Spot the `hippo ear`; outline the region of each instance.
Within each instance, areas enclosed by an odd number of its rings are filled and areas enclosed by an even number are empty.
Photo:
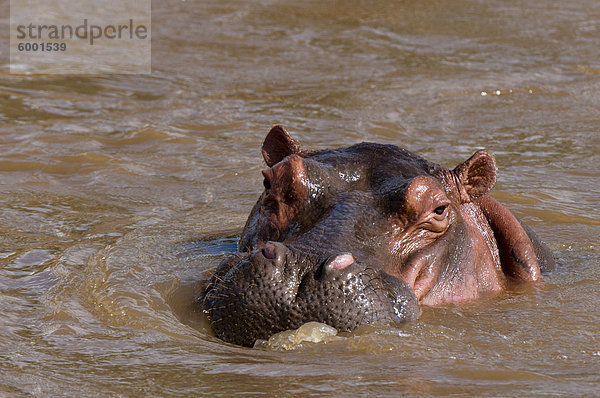
[[[276,125],[271,128],[264,141],[262,147],[262,154],[265,161],[268,166],[271,167],[289,155],[300,153],[301,149],[299,143],[293,139],[282,125]]]
[[[472,201],[485,194],[492,188],[496,180],[496,166],[493,156],[488,152],[483,150],[479,150],[467,160],[455,168],[453,172],[457,177],[462,187],[459,188],[462,194],[466,193],[466,197],[460,198],[464,201]]]

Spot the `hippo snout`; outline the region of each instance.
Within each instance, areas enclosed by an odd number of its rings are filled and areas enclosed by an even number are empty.
[[[280,331],[297,328],[310,321],[327,323],[340,331],[350,331],[363,324],[378,322],[393,322],[400,323],[416,319],[419,311],[416,297],[408,285],[374,268],[356,262],[351,253],[342,253],[326,256],[317,256],[298,252],[279,242],[267,242],[262,249],[255,250],[249,254],[234,254],[223,261],[211,279],[201,300],[216,335],[224,340],[241,345],[250,346],[258,339],[265,339]]]
[[[286,256],[289,251],[286,246],[280,243],[270,241],[265,244],[260,253],[267,261],[271,261],[274,267],[281,267],[284,263],[286,259]],[[351,253],[338,253],[340,254],[331,255],[319,264],[323,269],[326,274],[331,274],[336,272],[336,270],[342,270],[354,264],[355,260]],[[253,256],[254,259],[259,252],[258,251]],[[316,274],[321,272],[315,272]]]

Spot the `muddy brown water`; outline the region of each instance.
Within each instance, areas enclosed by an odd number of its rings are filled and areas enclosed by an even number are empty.
[[[587,396],[600,394],[600,134],[600,4],[597,0],[551,1],[228,1],[155,2],[153,9],[153,74],[149,76],[34,76],[0,75],[0,393],[4,396],[404,396]],[[493,194],[536,230],[555,252],[561,266],[537,286],[528,286],[465,307],[425,308],[421,320],[400,328],[365,328],[330,343],[309,344],[298,350],[282,352],[234,347],[214,339],[191,304],[199,278],[235,246],[235,238],[262,187],[260,145],[272,123],[283,123],[308,148],[327,148],[368,141],[397,144],[452,168],[480,147],[495,153],[500,175]]]

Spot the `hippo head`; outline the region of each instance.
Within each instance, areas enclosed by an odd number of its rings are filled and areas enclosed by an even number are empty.
[[[323,322],[343,331],[350,331],[362,324],[381,322],[400,323],[416,319],[419,314],[419,304],[436,305],[469,301],[481,295],[501,291],[510,280],[537,280],[540,276],[537,248],[521,225],[508,210],[486,194],[495,183],[496,169],[493,156],[482,150],[452,170],[430,162],[398,146],[367,143],[332,150],[306,151],[279,125],[271,129],[263,144],[262,153],[268,168],[263,171],[265,189],[250,214],[239,242],[239,252],[228,257],[219,265],[202,292],[200,302],[217,336],[231,343],[248,346],[277,332],[298,327],[309,321]]]

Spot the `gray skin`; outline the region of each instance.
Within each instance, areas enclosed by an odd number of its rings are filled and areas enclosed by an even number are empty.
[[[342,331],[350,331],[361,325],[381,322],[398,324],[417,319],[420,313],[419,305],[459,304],[502,291],[512,283],[540,281],[542,272],[554,267],[553,254],[502,205],[487,194],[496,181],[495,159],[487,152],[479,151],[452,171],[397,146],[366,143],[333,150],[304,151],[282,126],[273,126],[261,149],[268,168],[263,171],[265,190],[252,210],[239,241],[239,252],[228,257],[219,265],[204,287],[199,302],[208,317],[217,336],[230,343],[246,346],[280,331],[296,328],[309,321],[324,322]]]

